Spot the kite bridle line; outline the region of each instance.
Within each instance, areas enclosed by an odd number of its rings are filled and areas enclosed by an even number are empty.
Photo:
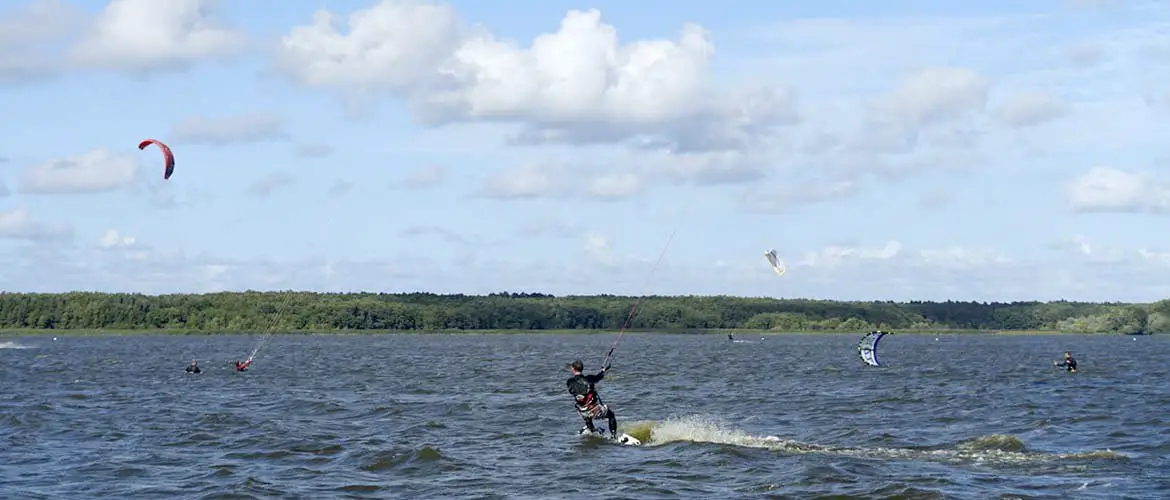
[[[612,356],[625,331],[632,325],[632,320],[643,297],[639,296],[634,302],[627,317],[620,330],[618,336],[610,348],[601,366],[607,368],[612,360]],[[661,263],[677,231],[677,226],[672,232],[666,243],[662,249],[655,264],[643,285],[643,289],[645,289]]]
[[[270,339],[285,311],[298,294],[296,290],[290,288],[287,292],[276,292],[279,293],[288,293],[287,297],[279,304],[275,316],[269,326],[264,332],[263,336],[254,348],[246,362],[251,362],[261,349]],[[238,217],[232,221],[239,221]],[[327,206],[333,205],[331,201]]]
[[[259,351],[267,342],[275,331],[275,329],[288,306],[296,296],[298,292],[290,289],[287,293],[288,295],[279,305],[277,309],[276,314],[263,336],[245,362],[251,362]]]

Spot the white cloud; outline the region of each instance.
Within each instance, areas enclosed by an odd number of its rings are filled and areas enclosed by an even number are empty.
[[[512,142],[526,144],[555,143],[584,144],[635,140],[644,147],[683,150],[737,149],[750,146],[777,127],[795,121],[793,93],[775,86],[725,91],[713,86],[707,68],[715,50],[708,32],[698,25],[685,25],[675,40],[649,40],[620,44],[615,28],[602,23],[599,11],[570,11],[563,19],[559,32],[538,36],[529,48],[495,37],[484,28],[465,26],[450,7],[403,0],[385,0],[348,16],[348,34],[338,31],[338,17],[327,11],[316,12],[312,24],[293,28],[278,44],[275,65],[303,85],[334,88],[351,94],[385,91],[410,101],[419,119],[429,123],[484,121],[518,124],[522,127]]]
[[[1143,248],[1137,251],[1138,255],[1144,260],[1150,262],[1165,266],[1170,266],[1170,252],[1161,252],[1148,250]]]
[[[834,245],[825,247],[817,251],[805,253],[799,265],[811,267],[836,268],[847,261],[858,260],[885,260],[892,259],[898,256],[902,248],[901,242],[893,241],[888,241],[885,246],[880,248],[848,247]]]
[[[54,43],[80,26],[84,20],[83,15],[78,9],[60,0],[33,0],[0,20],[0,84],[11,83],[24,83],[53,76],[60,70],[53,55]]]
[[[258,198],[266,198],[279,189],[290,186],[295,183],[296,179],[289,173],[282,171],[275,171],[264,175],[253,182],[247,189],[248,194]]]
[[[435,187],[441,184],[446,176],[446,170],[443,166],[436,164],[428,164],[409,174],[402,182],[402,186],[412,189],[418,189]]]
[[[918,252],[925,263],[941,267],[964,268],[984,267],[990,264],[1000,264],[1009,262],[1008,258],[1000,252],[990,249],[974,249],[955,246],[943,249],[925,249]]]
[[[239,144],[272,140],[281,140],[289,137],[285,131],[282,118],[271,112],[252,112],[235,115],[216,117],[193,116],[176,125],[172,133],[175,140],[196,143],[219,145]]]
[[[609,199],[614,200],[627,198],[640,193],[642,189],[641,181],[638,176],[628,172],[601,176],[592,180],[589,185],[589,194],[594,197],[602,199]]]
[[[210,0],[111,0],[90,26],[82,40],[71,51],[72,60],[79,65],[90,67],[125,70],[148,70],[166,68],[180,68],[200,59],[224,57],[234,55],[246,48],[246,38],[243,33],[226,27],[213,15]]]
[[[873,107],[876,122],[908,127],[914,129],[962,118],[981,111],[986,107],[991,84],[989,80],[971,69],[947,67],[925,69],[906,78],[889,94],[878,100]]]
[[[990,249],[905,250],[893,242],[874,247],[837,246],[814,251],[780,278],[772,273],[763,259],[730,251],[709,258],[672,256],[648,281],[646,273],[653,268],[658,249],[643,249],[637,257],[616,255],[608,237],[589,232],[581,242],[582,259],[565,259],[554,256],[498,259],[487,256],[460,262],[458,269],[450,265],[459,248],[435,248],[427,256],[419,252],[388,255],[383,260],[363,261],[318,257],[281,261],[239,259],[167,249],[103,249],[97,241],[88,246],[39,245],[0,249],[0,257],[5,263],[5,287],[33,292],[54,292],[70,290],[135,291],[145,293],[191,293],[252,289],[297,289],[323,291],[387,291],[391,292],[484,293],[506,290],[564,294],[617,293],[641,294],[670,293],[800,297],[854,300],[903,300],[947,298],[957,300],[1154,300],[1170,294],[1170,263],[1161,251],[1128,251],[1128,259],[1097,267],[1076,259],[1011,260]],[[414,232],[441,236],[442,229],[432,228]],[[0,215],[0,231],[7,226]]]
[[[485,197],[503,199],[532,199],[547,196],[553,196],[568,193],[570,188],[566,183],[567,178],[563,173],[566,168],[554,165],[526,164],[494,172],[489,175],[479,194]]]
[[[115,190],[133,184],[137,176],[139,165],[132,156],[117,154],[105,149],[97,149],[78,155],[56,159],[28,168],[21,176],[19,188],[21,192],[35,194],[71,194],[94,193]]]
[[[586,235],[585,242],[583,249],[588,257],[595,262],[602,265],[609,266],[615,264],[615,258],[608,238],[600,234],[594,233],[590,233]]]
[[[1148,174],[1128,172],[1112,168],[1096,167],[1069,183],[1066,188],[1066,195],[1074,210],[1080,212],[1128,212],[1165,213],[1170,211],[1170,182],[1152,177]]]
[[[135,246],[136,242],[136,238],[132,236],[123,234],[115,229],[108,229],[103,235],[99,242],[99,246],[102,248],[126,248]]]
[[[12,211],[0,212],[0,238],[36,241],[66,238],[72,237],[72,227],[64,225],[50,225],[33,220],[26,209],[17,209]]]
[[[1064,115],[1067,111],[1065,105],[1049,93],[1033,91],[1014,95],[1005,102],[998,110],[998,117],[1004,123],[1013,127],[1033,127],[1054,120]]]

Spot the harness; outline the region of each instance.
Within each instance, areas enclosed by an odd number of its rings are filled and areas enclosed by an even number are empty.
[[[584,418],[597,418],[608,413],[608,407],[601,400],[593,388],[590,386],[588,392],[581,394],[574,394],[576,411]]]

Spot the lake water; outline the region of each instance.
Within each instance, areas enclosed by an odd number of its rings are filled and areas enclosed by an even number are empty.
[[[261,336],[0,337],[0,497],[7,499],[488,498],[814,498],[825,494],[843,498],[1164,498],[1170,491],[1170,340],[1159,337],[1085,336],[890,335],[880,342],[881,368],[862,366],[856,352],[857,335],[775,335],[734,343],[720,335],[631,335],[621,338],[611,373],[597,387],[619,418],[619,427],[649,437],[643,447],[625,447],[575,435],[582,424],[565,389],[566,363],[579,356],[593,372],[616,335],[270,335],[250,372],[236,373],[230,363],[251,353]],[[1074,375],[1051,365],[1066,349],[1074,352],[1080,371]],[[183,373],[192,358],[200,359],[202,375]]]

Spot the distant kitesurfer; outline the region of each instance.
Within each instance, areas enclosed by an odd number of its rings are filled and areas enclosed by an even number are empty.
[[[734,341],[733,335],[731,334],[729,334],[727,335],[729,340]]]
[[[1064,352],[1065,359],[1060,363],[1054,362],[1054,365],[1060,367],[1066,367],[1068,372],[1076,373],[1077,368],[1077,364],[1076,360],[1072,357],[1070,352]]]
[[[197,364],[197,360],[192,360],[191,364],[186,369],[186,373],[192,373],[196,374],[201,373],[201,368]]]
[[[567,380],[568,392],[574,396],[576,409],[579,415],[583,418],[585,425],[582,431],[596,432],[593,422],[593,418],[607,418],[611,438],[616,440],[617,434],[617,423],[615,414],[602,401],[596,391],[595,384],[603,379],[608,366],[603,367],[596,375],[583,375],[583,364],[581,360],[576,360],[569,364],[569,368],[573,376]]]
[[[235,369],[240,372],[247,371],[247,367],[249,366],[252,361],[250,360],[243,362],[237,360],[235,363]]]

